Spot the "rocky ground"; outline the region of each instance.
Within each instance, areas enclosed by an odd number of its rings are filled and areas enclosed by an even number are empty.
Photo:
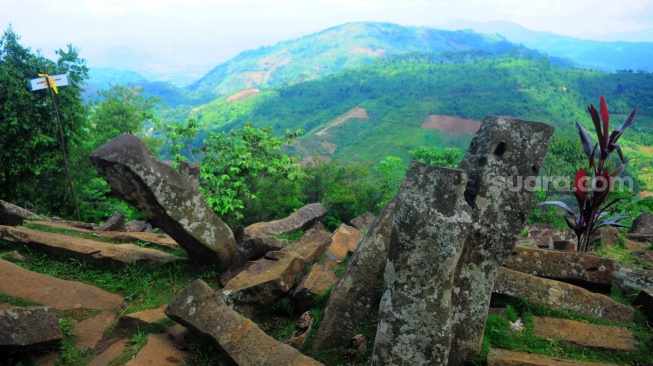
[[[174,242],[164,234],[138,233],[95,232],[52,221],[31,221],[30,226],[39,228],[0,226],[0,232],[4,242],[2,249],[4,259],[0,261],[0,294],[11,301],[22,299],[54,310],[60,319],[71,319],[72,327],[68,332],[74,335],[74,348],[84,351],[81,360],[62,359],[67,352],[57,345],[8,356],[7,361],[29,360],[38,365],[86,364],[91,365],[125,364],[130,365],[176,365],[192,359],[186,340],[189,331],[182,326],[170,321],[164,312],[167,304],[132,313],[125,305],[128,301],[121,295],[79,282],[66,280],[24,269],[22,253],[33,251],[45,252],[49,255],[74,258],[92,265],[102,266],[109,262],[125,265],[157,266],[166,261],[186,261],[185,256],[176,256],[159,250],[131,244],[115,244],[79,237],[71,233],[88,234],[101,238],[139,239],[140,243],[149,242],[153,248],[176,248]],[[531,276],[538,272],[544,276],[582,280],[587,288],[620,285],[615,273],[621,270],[612,261],[589,255],[523,246],[518,246],[500,274],[495,293],[522,295],[524,291],[545,294],[539,299],[533,296],[529,301],[622,323],[633,322],[633,308],[616,303],[602,294],[554,280]],[[271,304],[280,293],[293,292],[302,302],[312,295],[305,283],[331,277],[331,283],[337,279],[333,272],[338,260],[354,249],[362,236],[359,230],[350,225],[333,234],[313,233],[303,239],[314,250],[299,249],[289,256],[280,256],[273,262],[297,262],[297,253],[304,253],[305,262],[314,262],[321,248],[328,248],[334,240],[342,245],[327,250],[334,263],[324,259],[305,273],[303,281],[293,278],[289,271],[275,272],[276,282],[261,280],[254,286],[251,280],[265,263],[259,262],[241,274],[242,279],[229,281],[226,287],[236,291],[245,287],[255,287],[256,302]],[[628,327],[589,324],[585,322],[546,317],[534,317],[534,332],[540,337],[589,348],[625,352],[637,351],[639,341]],[[487,357],[487,365],[560,365],[589,364],[493,348]],[[539,228],[530,228],[531,235],[520,239],[521,244],[528,245],[544,234],[538,232]],[[134,347],[134,329],[149,329],[143,335],[142,348]],[[641,293],[642,310],[651,304],[651,287]],[[66,228],[71,234],[55,233],[44,231],[49,227]],[[0,314],[13,308],[8,302],[0,305]],[[316,275],[315,271],[323,271],[330,276]],[[294,249],[301,247],[302,239],[294,244]],[[647,246],[630,241],[629,246]],[[329,285],[317,282],[318,289]],[[640,285],[629,283],[625,287]],[[283,281],[291,284],[283,287]],[[649,277],[648,287],[653,283]]]

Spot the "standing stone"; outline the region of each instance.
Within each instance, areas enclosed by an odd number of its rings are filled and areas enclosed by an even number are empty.
[[[340,347],[344,348],[348,346],[354,331],[357,326],[362,323],[377,306],[382,295],[382,281],[394,219],[396,203],[396,199],[392,199],[383,209],[371,225],[352,256],[346,268],[333,289],[327,301],[322,322],[314,338],[313,349],[319,351]]]
[[[413,161],[397,196],[397,206],[384,278],[386,289],[380,303],[378,328],[372,358],[372,365],[446,365],[451,341],[451,293],[453,285],[453,275],[464,244],[465,233],[471,221],[471,210],[464,197],[467,174],[461,170],[438,167]]]
[[[167,233],[185,249],[191,257],[204,262],[218,262],[225,266],[229,265],[236,250],[234,237],[229,227],[217,217],[193,183],[187,177],[166,164],[157,160],[144,143],[135,135],[121,134],[91,153],[90,159],[100,174],[108,183],[114,192],[118,193],[123,199],[146,214],[163,230]]]
[[[488,116],[474,137],[466,154],[459,167],[467,172],[468,180],[464,198],[473,208],[472,220],[474,224],[467,233],[464,248],[456,269],[453,296],[453,340],[449,365],[459,365],[479,353],[492,290],[498,269],[513,250],[517,235],[521,232],[531,208],[534,183],[547,152],[550,139],[553,133],[553,127],[540,122],[529,122],[512,118]]]

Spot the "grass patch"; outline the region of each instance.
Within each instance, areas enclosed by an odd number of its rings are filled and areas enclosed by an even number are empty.
[[[603,245],[599,246],[595,249],[596,254],[604,258],[611,259],[616,263],[632,267],[647,269],[653,269],[653,264],[633,255],[632,253],[634,250],[627,249],[624,242],[624,246],[620,245],[608,248]]]
[[[94,235],[94,233],[90,232],[87,233],[70,229],[47,226],[33,223],[25,223],[23,226],[27,228],[44,232],[59,234],[62,234],[75,237],[97,241],[110,243],[115,244],[121,243],[122,242],[113,241],[107,238]]]
[[[13,306],[43,306],[43,305],[37,302],[31,300],[18,297],[11,296],[7,294],[3,293],[0,292],[0,304],[3,303],[8,303]]]

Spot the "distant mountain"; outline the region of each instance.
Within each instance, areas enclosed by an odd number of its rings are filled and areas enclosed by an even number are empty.
[[[243,52],[232,59],[220,64],[202,78],[189,86],[190,90],[203,94],[210,93],[217,96],[229,94],[244,89],[277,86],[315,79],[343,70],[373,63],[377,59],[399,54],[415,52],[428,52],[435,53],[465,51],[476,51],[494,54],[510,52],[517,54],[526,54],[534,58],[540,55],[538,52],[510,42],[501,36],[476,33],[472,31],[446,31],[437,29],[420,27],[407,27],[389,23],[358,22],[345,24],[297,39],[281,42],[276,45]]]
[[[123,70],[108,68],[89,68],[89,78],[87,82],[87,88],[95,90],[100,90],[109,89],[111,84],[129,84],[146,80],[144,76],[136,72],[128,70]]]
[[[467,20],[459,20],[439,25],[443,28],[454,30],[466,29],[485,34],[499,34],[508,40],[545,53],[551,56],[567,58],[582,66],[604,71],[628,70],[653,72],[653,42],[637,42],[617,41],[607,42],[581,39],[572,37],[558,35],[548,32],[533,31],[514,23],[501,21],[485,22],[479,22]],[[623,36],[633,39],[653,39],[653,30],[647,30]]]
[[[480,54],[470,58],[470,50],[446,55],[426,54],[396,55],[383,62],[344,71],[318,79],[274,89],[265,89],[235,98],[221,97],[205,105],[195,108],[186,117],[197,118],[204,127],[196,141],[196,146],[212,131],[227,131],[250,123],[258,127],[272,126],[277,134],[300,128],[306,132],[287,151],[307,159],[316,156],[326,159],[357,160],[377,163],[385,156],[392,155],[407,159],[409,151],[423,145],[467,147],[474,127],[488,115],[506,115],[524,119],[541,121],[554,125],[558,134],[577,136],[574,121],[578,120],[590,129],[586,106],[591,103],[598,105],[600,94],[607,98],[615,125],[621,122],[634,106],[639,106],[637,121],[620,142],[634,165],[644,168],[653,162],[649,151],[636,155],[637,144],[653,145],[653,73],[611,73],[555,67],[545,58],[512,57],[509,53],[499,57]]]

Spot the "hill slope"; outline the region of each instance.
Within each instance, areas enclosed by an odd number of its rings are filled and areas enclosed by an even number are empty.
[[[419,27],[406,27],[389,23],[377,23],[361,22],[345,24],[297,39],[283,42],[276,45],[243,52],[234,58],[219,65],[198,81],[189,86],[190,90],[202,93],[212,93],[217,96],[228,94],[244,89],[277,86],[315,79],[346,69],[371,64],[377,59],[399,54],[414,52],[432,52],[436,53],[474,50],[494,54],[512,51],[516,54],[538,56],[537,52],[509,42],[497,35],[483,35],[468,31],[448,31]]]
[[[300,156],[317,155],[331,158],[352,159],[375,162],[390,154],[406,158],[408,151],[422,145],[451,146],[466,148],[471,137],[472,123],[460,119],[480,121],[487,115],[505,115],[546,122],[555,126],[560,134],[575,134],[574,120],[589,124],[586,107],[590,103],[597,104],[601,93],[608,99],[615,124],[637,104],[639,108],[637,122],[623,141],[622,146],[653,143],[653,74],[608,73],[552,67],[546,58],[533,59],[476,55],[472,57],[469,52],[445,55],[416,54],[398,57],[361,68],[348,70],[317,80],[277,89],[268,89],[246,99],[228,103],[226,95],[196,109],[190,114],[205,125],[200,140],[210,131],[226,130],[249,123],[260,127],[273,126],[278,133],[301,128],[307,132],[289,151]],[[458,119],[430,116],[450,116]]]

